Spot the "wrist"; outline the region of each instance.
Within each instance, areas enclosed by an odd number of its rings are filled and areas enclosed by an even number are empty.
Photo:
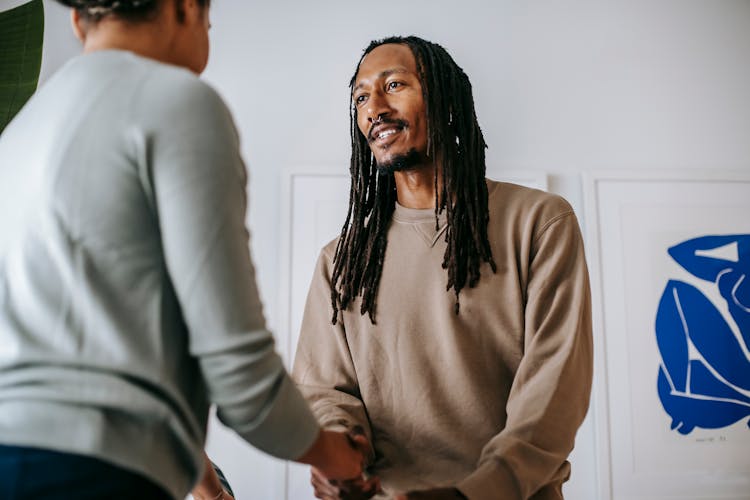
[[[295,460],[298,462],[320,468],[323,464],[321,463],[326,456],[326,451],[328,444],[327,432],[322,429],[319,432],[317,437],[308,450]]]

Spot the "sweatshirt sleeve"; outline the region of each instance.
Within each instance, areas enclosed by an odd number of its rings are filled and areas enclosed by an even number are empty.
[[[330,282],[332,260],[326,253],[330,246],[321,251],[308,294],[292,373],[295,381],[309,403],[320,424],[325,428],[342,431],[347,431],[359,425],[372,443],[371,430],[360,392],[357,376],[349,349],[342,315],[340,311],[336,325],[332,324],[333,309],[331,303],[331,293]]]
[[[576,433],[587,412],[592,380],[592,332],[589,282],[582,241],[576,218],[570,209],[548,220],[537,233],[531,247],[525,314],[524,354],[517,370],[507,403],[507,422],[505,428],[488,442],[483,450],[476,470],[458,485],[459,490],[471,500],[497,498],[497,492],[503,492],[503,499],[528,499],[546,485],[566,479],[569,468],[566,460],[573,447]]]
[[[153,103],[158,122],[147,140],[144,181],[156,205],[166,265],[187,325],[190,352],[198,361],[211,401],[216,404],[218,418],[252,445],[272,455],[286,459],[298,458],[313,444],[319,432],[319,427],[304,399],[289,377],[275,348],[273,336],[266,328],[249,249],[249,234],[245,225],[246,203],[246,171],[239,153],[238,137],[229,111],[215,92],[196,78],[172,80],[168,96],[162,91],[163,101]]]

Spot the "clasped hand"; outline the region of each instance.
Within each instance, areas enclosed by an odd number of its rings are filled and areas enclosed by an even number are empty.
[[[313,467],[311,482],[313,486],[315,497],[324,500],[368,500],[382,491],[379,478],[373,477],[368,479],[360,478],[345,481],[329,480]],[[454,488],[439,488],[434,489],[408,492],[394,496],[395,500],[465,500],[464,496]]]
[[[345,480],[330,479],[319,469],[311,466],[311,483],[314,489],[315,497],[324,500],[367,500],[382,492],[379,478],[374,476],[366,478],[364,474],[357,478]],[[464,496],[455,488],[439,488],[435,489],[407,492],[395,496],[395,500],[466,500]],[[371,445],[363,433],[355,431],[349,434],[350,441],[354,447],[362,452],[365,457],[373,455]]]

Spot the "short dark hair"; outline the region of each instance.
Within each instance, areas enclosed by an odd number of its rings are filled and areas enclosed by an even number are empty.
[[[475,112],[471,85],[467,76],[442,46],[415,36],[405,36],[372,41],[362,54],[349,87],[354,85],[362,60],[374,49],[385,44],[407,45],[414,55],[425,101],[428,130],[427,156],[437,162],[435,177],[435,204],[436,231],[440,212],[445,211],[447,216],[446,247],[442,266],[447,272],[446,290],[453,290],[456,298],[455,313],[459,313],[459,293],[465,286],[474,287],[480,279],[480,266],[486,262],[493,273],[496,269],[487,235],[488,216],[488,191],[485,178],[485,143]],[[362,297],[360,314],[369,314],[371,321],[375,323],[377,296],[387,242],[386,235],[396,203],[396,189],[393,172],[379,171],[366,138],[357,127],[357,107],[352,103],[350,107],[350,126],[352,153],[350,166],[351,180],[349,209],[335,252],[331,282],[332,322],[336,323],[339,310],[346,310],[357,295]],[[443,178],[442,192],[438,192],[438,168]]]
[[[113,16],[129,22],[149,21],[157,10],[159,5],[163,0],[56,0],[60,3],[69,7],[76,9],[81,17],[87,22],[95,24],[106,17]],[[199,5],[204,7],[210,4],[210,0],[196,0]]]

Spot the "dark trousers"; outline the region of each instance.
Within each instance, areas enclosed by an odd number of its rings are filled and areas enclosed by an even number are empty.
[[[96,499],[119,500],[171,500],[171,496],[157,485],[142,476],[94,458],[34,448],[9,446],[0,445],[0,500],[92,500]]]

